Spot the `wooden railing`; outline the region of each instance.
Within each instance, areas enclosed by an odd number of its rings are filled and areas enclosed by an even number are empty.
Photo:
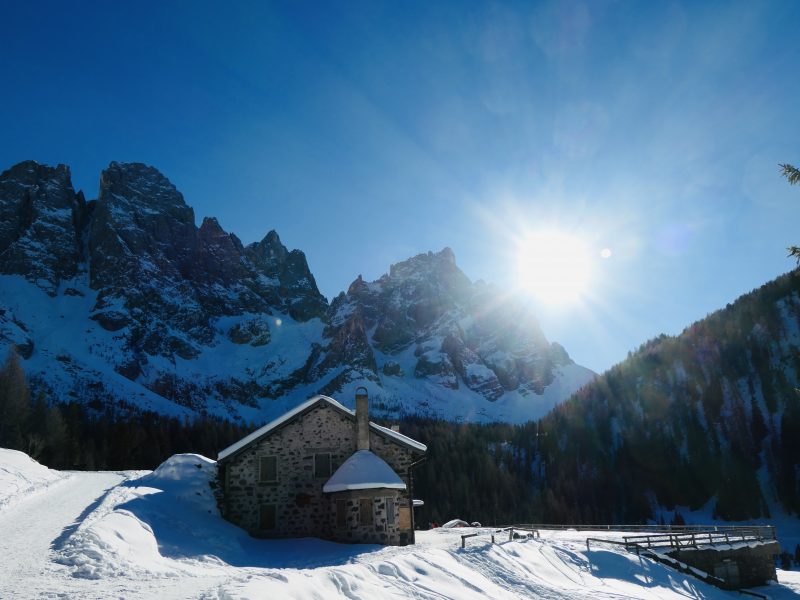
[[[515,526],[498,529],[492,533],[473,533],[461,535],[461,547],[465,549],[466,543],[466,539],[483,535],[490,535],[492,544],[496,543],[496,533],[508,532],[508,542],[513,541],[515,531],[523,531],[537,538],[541,537],[538,530]]]
[[[520,524],[515,526],[540,530],[565,530],[588,531],[643,532],[695,532],[718,531],[733,531],[745,528],[773,527],[771,526],[747,525],[680,525],[630,524],[626,525],[612,524],[582,524],[578,525],[572,524],[544,524],[535,523],[531,524]]]
[[[757,542],[772,541],[776,539],[774,526],[764,526],[742,527],[732,526],[721,530],[709,530],[701,531],[658,533],[636,536],[624,536],[623,541],[627,550],[638,552],[642,549],[661,548],[677,549],[686,548],[694,548],[704,545],[713,545],[755,541]]]

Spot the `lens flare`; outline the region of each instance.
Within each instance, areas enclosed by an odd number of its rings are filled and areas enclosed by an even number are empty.
[[[591,278],[591,265],[589,249],[583,241],[573,236],[557,231],[547,231],[529,234],[520,241],[517,251],[517,272],[519,285],[540,302],[551,305],[570,304],[577,302],[587,293]]]

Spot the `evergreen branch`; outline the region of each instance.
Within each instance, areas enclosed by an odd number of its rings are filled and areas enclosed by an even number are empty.
[[[789,183],[793,185],[800,182],[800,169],[797,168],[787,163],[778,165],[781,167],[781,174],[786,177]]]

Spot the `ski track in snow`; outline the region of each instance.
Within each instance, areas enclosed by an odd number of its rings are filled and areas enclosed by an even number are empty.
[[[213,586],[220,578],[205,581],[201,578],[174,582],[159,580],[153,582],[116,578],[99,584],[95,581],[73,577],[69,568],[51,561],[54,553],[100,503],[107,493],[127,478],[124,474],[111,472],[73,472],[68,479],[55,487],[31,496],[0,512],[0,600],[13,600],[67,598],[95,599],[118,598],[185,598],[188,594],[198,596],[203,590]]]
[[[0,513],[0,572],[4,573],[0,581],[0,598],[18,598],[28,593],[32,597],[60,597],[54,590],[47,589],[52,578],[54,566],[50,559],[51,549],[62,541],[89,508],[111,488],[123,480],[123,476],[113,473],[94,473],[90,474],[76,474],[53,490],[30,497]]]

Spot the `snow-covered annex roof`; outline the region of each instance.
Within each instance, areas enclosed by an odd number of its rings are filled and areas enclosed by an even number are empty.
[[[404,490],[407,486],[392,468],[382,459],[368,450],[358,450],[343,463],[323,486],[323,492],[327,493],[351,490],[386,488]]]
[[[236,453],[258,439],[281,426],[320,402],[324,402],[354,418],[356,413],[332,398],[324,395],[317,395],[253,432],[218,453],[218,460],[222,460]],[[428,449],[424,444],[390,429],[370,421],[370,429],[416,451],[424,452]]]

